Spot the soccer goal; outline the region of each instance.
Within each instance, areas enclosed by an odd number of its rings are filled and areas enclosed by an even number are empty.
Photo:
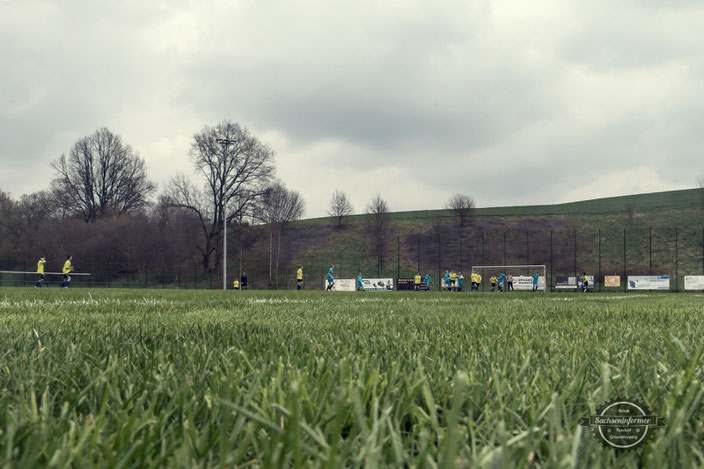
[[[538,274],[536,291],[545,292],[547,283],[546,270],[546,265],[481,265],[472,267],[472,274],[479,274],[481,277],[481,281],[478,286],[478,291],[492,291],[490,279],[496,277],[497,281],[493,291],[534,291],[534,274]],[[504,275],[503,284],[499,290],[499,281],[500,274]]]

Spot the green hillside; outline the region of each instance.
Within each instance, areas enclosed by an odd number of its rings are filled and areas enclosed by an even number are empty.
[[[644,274],[665,274],[678,278],[677,287],[682,288],[684,275],[701,275],[704,271],[704,213],[701,190],[692,189],[606,198],[552,205],[477,208],[473,222],[461,230],[449,210],[436,210],[397,212],[392,214],[392,224],[381,272],[364,233],[364,214],[347,217],[342,228],[337,228],[332,218],[307,219],[294,224],[286,235],[297,247],[291,254],[290,263],[307,265],[317,278],[333,262],[344,276],[361,270],[366,276],[381,274],[391,277],[410,275],[418,270],[431,273],[436,277],[446,269],[467,270],[473,265],[538,264],[552,265],[554,275],[565,275],[580,271],[637,275]]]
[[[701,206],[703,202],[701,189],[689,189],[684,190],[658,192],[596,199],[558,204],[514,206],[482,207],[476,209],[476,217],[530,216],[598,214],[610,214],[631,211],[640,212],[647,212],[688,209]],[[437,217],[450,217],[451,213],[443,208],[436,210],[406,211],[393,213],[394,219],[421,219]],[[323,217],[304,220],[303,223],[313,223],[330,222],[329,218]],[[364,215],[357,215],[349,217],[350,222],[357,222]]]

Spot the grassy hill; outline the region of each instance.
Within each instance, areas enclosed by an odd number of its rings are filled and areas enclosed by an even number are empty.
[[[570,215],[598,215],[626,213],[630,211],[639,212],[658,212],[674,210],[684,210],[702,206],[704,202],[701,189],[682,190],[648,193],[595,199],[558,204],[514,206],[482,207],[476,209],[476,217],[541,216]],[[447,209],[431,210],[394,212],[392,215],[395,220],[403,220],[424,219],[453,216]],[[303,220],[299,223],[332,223],[331,219],[326,217]],[[359,222],[363,219],[363,215],[355,215],[348,218],[349,223]]]
[[[472,265],[525,264],[551,264],[554,276],[578,272],[628,274],[667,274],[679,277],[678,287],[682,288],[684,275],[702,275],[704,271],[704,213],[701,190],[692,189],[596,199],[561,204],[478,208],[470,226],[460,229],[449,210],[408,211],[392,213],[393,232],[389,235],[385,259],[380,273],[376,258],[371,254],[364,230],[364,215],[349,216],[341,228],[336,227],[333,218],[319,218],[303,220],[293,225],[284,236],[285,244],[293,246],[282,260],[283,265],[304,265],[315,277],[315,287],[331,262],[342,276],[350,277],[360,271],[367,277],[381,275],[391,277],[411,275],[416,271],[429,272],[435,277],[446,269],[469,271]]]

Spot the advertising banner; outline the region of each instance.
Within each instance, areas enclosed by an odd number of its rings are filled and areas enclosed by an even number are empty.
[[[513,276],[513,284],[514,290],[521,291],[532,291],[533,287],[533,280],[532,276]],[[537,285],[540,292],[545,290],[545,276],[539,276]]]
[[[562,290],[579,290],[583,289],[582,283],[583,283],[580,276],[557,276],[555,282],[555,289]],[[595,286],[594,276],[587,276],[589,282],[588,287],[589,290],[593,290]]]
[[[399,291],[404,291],[414,290],[415,284],[414,278],[398,278],[396,285],[397,285],[396,289]],[[421,282],[419,286],[419,290],[427,290],[430,288],[426,284],[423,278],[421,278]]]
[[[381,279],[375,278],[366,278],[362,280],[363,287],[362,290],[365,291],[394,291],[393,278],[385,278]]]
[[[670,291],[670,276],[628,276],[628,290],[661,290]]]
[[[355,279],[336,279],[330,291],[355,291]],[[324,286],[326,290],[328,286],[327,279],[326,281]]]
[[[684,282],[684,286],[685,290],[704,290],[704,276],[685,276]]]
[[[616,275],[608,275],[604,277],[604,286],[607,287],[620,287],[621,285],[621,281],[620,276]]]

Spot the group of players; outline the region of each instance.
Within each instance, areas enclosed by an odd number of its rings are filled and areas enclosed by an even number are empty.
[[[441,286],[443,291],[462,292],[465,277],[461,272],[457,273],[446,270]],[[489,280],[491,287],[490,291],[513,291],[513,276],[499,271],[498,274],[492,275]],[[68,255],[62,269],[63,281],[61,287],[68,288],[71,280],[70,273],[74,270],[72,264],[72,256]],[[45,269],[46,259],[42,256],[37,263],[37,280],[34,288],[41,288],[45,279]],[[419,272],[414,275],[414,290],[419,291],[425,282],[425,290],[430,290],[431,278],[427,273],[422,278]],[[233,283],[233,289],[238,290],[246,290],[248,286],[248,278],[246,272],[243,272],[239,280],[237,278]],[[477,291],[482,283],[482,276],[475,271],[470,275],[471,285],[471,291]],[[331,264],[326,277],[327,285],[326,290],[330,292],[334,285],[334,265]],[[299,266],[296,273],[297,290],[303,289],[303,266]],[[356,290],[364,290],[362,272],[356,276]],[[537,291],[539,275],[535,272],[532,276],[533,291]],[[587,291],[588,283],[588,276],[583,272],[582,277],[584,291]]]
[[[72,264],[72,256],[68,255],[62,269],[62,273],[64,280],[61,285],[62,288],[68,288],[71,280],[70,274],[74,270]],[[42,288],[45,278],[45,267],[46,261],[45,257],[40,257],[40,258],[37,264],[36,275],[37,273],[37,280],[34,285],[35,288]]]
[[[465,278],[461,272],[457,273],[453,271],[446,270],[444,276],[441,280],[441,287],[443,291],[462,292]],[[489,279],[491,292],[514,291],[513,282],[513,276],[500,271],[496,274],[492,275]],[[418,291],[422,289],[430,291],[431,275],[425,274],[424,278],[417,272],[414,277],[414,290]],[[471,291],[478,291],[482,283],[483,277],[477,272],[472,272],[470,276],[471,286]],[[538,284],[539,274],[535,273],[532,276],[532,291],[538,291]],[[582,277],[586,278],[585,273]]]

